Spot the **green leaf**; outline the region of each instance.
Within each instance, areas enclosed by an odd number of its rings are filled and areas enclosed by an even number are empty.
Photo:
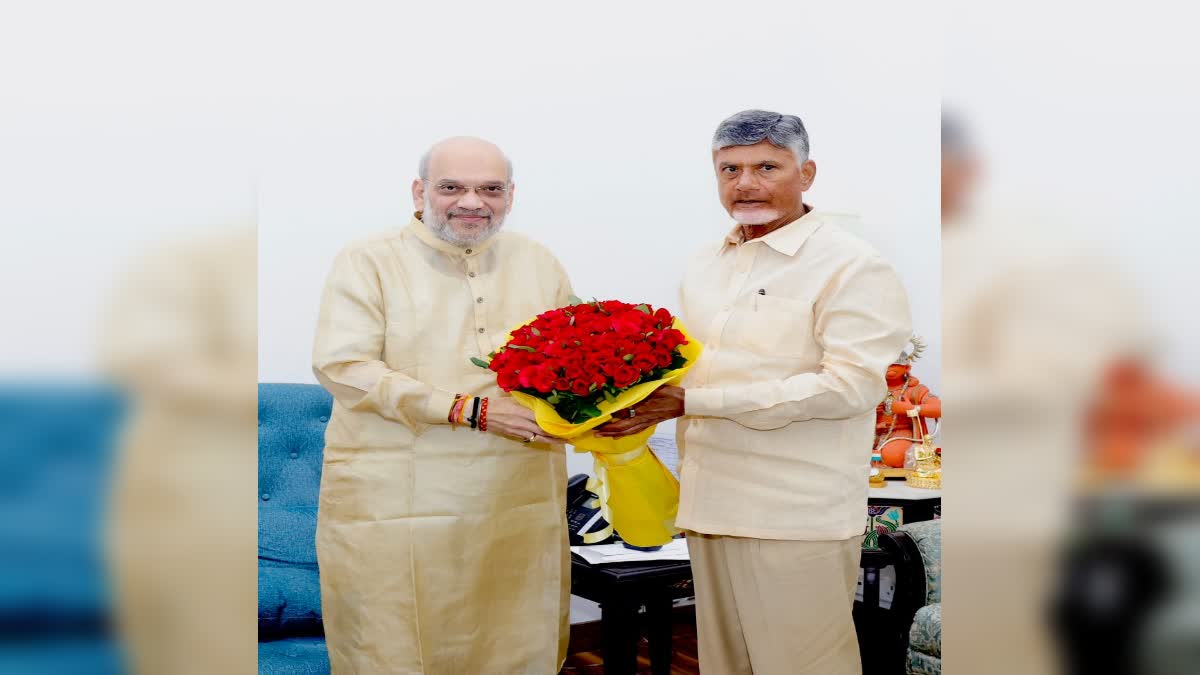
[[[475,365],[482,368],[487,369],[491,366],[489,363],[475,357],[471,357],[470,361]]]
[[[531,327],[531,333],[535,336],[541,337],[540,336],[541,334],[539,330],[535,327]]]
[[[589,393],[593,392],[597,389],[597,385],[594,382],[589,385]]]
[[[531,352],[536,352],[535,348],[529,346],[519,345],[511,345],[507,348]]]
[[[624,361],[628,363],[632,361],[634,357],[633,354],[627,354],[622,357]]]
[[[575,325],[575,317],[573,314],[570,318],[569,323],[570,327]]]
[[[611,403],[616,401],[617,397],[613,393],[609,391],[607,387],[603,391],[604,396],[607,401]]]
[[[598,417],[602,414],[598,407],[589,403],[588,405],[582,406],[579,410],[579,414],[585,416],[584,419],[590,419]]]
[[[645,304],[640,304],[634,308],[638,310],[647,315],[651,314],[649,306]]]
[[[569,296],[569,300],[570,304],[574,305],[578,305],[585,304],[583,300],[577,296],[573,294]]]
[[[556,405],[561,402],[562,398],[556,390],[545,400],[552,405]]]

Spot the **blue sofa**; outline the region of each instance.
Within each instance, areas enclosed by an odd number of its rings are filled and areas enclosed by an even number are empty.
[[[0,672],[36,675],[67,672],[122,673],[124,662],[110,625],[108,585],[105,577],[101,534],[117,436],[126,411],[126,402],[118,388],[99,382],[64,382],[49,384],[0,384]]]
[[[258,458],[259,463],[258,576],[259,673],[270,674],[310,674],[329,673],[330,669],[323,633],[315,537],[325,427],[331,412],[332,398],[317,384],[259,384],[258,415],[259,435]]]

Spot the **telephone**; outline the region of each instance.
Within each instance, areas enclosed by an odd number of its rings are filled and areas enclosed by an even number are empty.
[[[575,546],[585,544],[584,534],[595,533],[605,530],[609,525],[601,514],[597,495],[586,488],[589,476],[585,474],[578,474],[569,478],[567,486],[567,504],[566,508],[570,545]],[[615,539],[611,534],[601,540],[589,542],[593,544],[611,543]]]

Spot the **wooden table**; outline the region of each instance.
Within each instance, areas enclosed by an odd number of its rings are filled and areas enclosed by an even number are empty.
[[[636,673],[638,645],[640,638],[639,610],[645,607],[651,667],[653,675],[669,675],[672,652],[672,608],[674,599],[694,596],[690,561],[658,561],[593,565],[572,554],[571,593],[601,605],[602,645],[606,675],[632,675]]]

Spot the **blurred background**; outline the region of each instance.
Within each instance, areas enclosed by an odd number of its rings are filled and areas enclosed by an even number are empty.
[[[165,6],[149,2],[83,3],[6,3],[0,15],[0,209],[5,242],[0,247],[0,304],[4,309],[0,356],[0,673],[247,673],[255,671],[256,404],[255,187],[258,117],[265,96],[255,61],[262,29],[228,2]]]
[[[950,673],[1195,673],[1200,644],[1198,501],[1200,485],[1200,363],[1194,293],[1199,238],[1194,203],[1200,91],[1191,84],[1200,56],[1175,8],[1159,3],[1130,7],[1017,2],[967,8],[945,5],[942,197],[944,386],[948,420],[942,442],[956,451],[946,463],[942,663]]]

